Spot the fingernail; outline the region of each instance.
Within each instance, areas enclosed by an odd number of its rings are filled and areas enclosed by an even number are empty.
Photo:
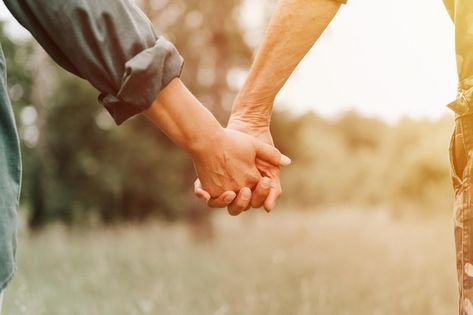
[[[290,158],[285,155],[281,155],[281,157],[280,162],[281,166],[289,166],[292,162]]]
[[[226,203],[230,203],[234,200],[235,196],[231,194],[232,195],[228,195],[224,198],[224,202]]]
[[[204,199],[207,203],[210,199],[209,196],[200,191],[198,191],[197,193],[196,191],[196,196],[201,199]]]
[[[271,183],[271,182],[270,178],[264,177],[263,176],[262,182],[262,186],[263,188],[267,188],[270,187]]]
[[[251,191],[248,189],[244,189],[242,193],[242,199],[247,200],[249,200],[251,197]]]

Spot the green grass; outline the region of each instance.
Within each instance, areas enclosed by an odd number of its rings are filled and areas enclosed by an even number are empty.
[[[261,212],[236,218],[220,215],[216,217],[216,239],[209,243],[201,244],[191,241],[184,224],[169,226],[157,223],[147,225],[71,232],[56,226],[35,237],[20,233],[19,270],[5,297],[4,314],[61,315],[125,315],[139,314],[228,315],[233,314],[256,315],[351,314],[375,315],[388,314],[436,315],[455,314],[457,297],[453,242],[449,217],[394,219],[382,213],[350,211],[334,211],[321,213],[296,213],[284,212],[267,215]]]

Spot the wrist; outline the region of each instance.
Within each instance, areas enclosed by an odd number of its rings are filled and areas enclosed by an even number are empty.
[[[195,136],[184,144],[184,149],[194,158],[199,158],[203,156],[207,156],[211,152],[215,151],[215,149],[220,147],[224,136],[224,129],[221,125],[217,123],[217,125],[209,126],[204,125],[202,130],[197,131]]]
[[[227,128],[235,130],[244,131],[245,133],[249,133],[253,134],[258,132],[260,130],[264,130],[269,129],[270,123],[270,119],[265,118],[261,117],[255,117],[241,116],[237,114],[232,114],[227,124]]]
[[[174,79],[161,92],[149,109],[144,112],[145,116],[154,123],[176,144],[191,154],[196,154],[205,150],[212,150],[211,145],[223,136],[223,128],[215,118],[194,96],[179,79]]]
[[[239,131],[252,136],[266,143],[273,145],[273,141],[271,136],[269,124],[263,123],[259,123],[257,124],[253,122],[249,122],[246,120],[241,120],[238,118],[231,118],[228,123],[227,128],[230,129]]]
[[[275,99],[268,97],[246,97],[238,96],[234,103],[229,121],[229,124],[236,121],[246,125],[251,126],[255,128],[264,128],[269,126],[271,120],[272,106]]]
[[[261,114],[262,113],[257,113],[246,111],[241,111],[239,112],[233,112],[230,117],[228,122],[228,126],[236,123],[240,125],[244,125],[249,128],[260,129],[269,127],[271,120],[271,115]]]

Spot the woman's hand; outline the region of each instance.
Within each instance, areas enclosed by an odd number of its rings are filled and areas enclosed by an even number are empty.
[[[277,200],[282,193],[282,190],[280,180],[280,167],[266,160],[257,158],[256,165],[261,175],[265,178],[269,179],[269,188],[260,186],[264,186],[261,181],[259,189],[255,190],[252,195],[250,204],[252,208],[259,208],[263,206],[267,212],[270,212],[275,206]],[[274,147],[274,143],[270,132],[269,123],[257,123],[254,121],[249,121],[237,118],[233,115],[230,119],[227,128],[238,130],[254,137]]]

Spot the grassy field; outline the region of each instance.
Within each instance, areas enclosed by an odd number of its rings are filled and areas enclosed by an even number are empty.
[[[314,314],[329,315],[376,315],[387,314],[438,315],[456,314],[456,285],[453,242],[449,217],[421,218],[393,218],[380,212],[328,211],[323,213],[300,213],[282,212],[269,215],[260,212],[233,219],[221,214],[215,218],[217,230],[215,241],[203,244],[195,243],[190,238],[184,225],[166,225],[155,223],[138,227],[133,226],[89,231],[66,231],[58,226],[34,237],[20,233],[19,270],[6,295],[4,314],[59,315],[130,315],[134,314],[193,315],[310,315]]]

